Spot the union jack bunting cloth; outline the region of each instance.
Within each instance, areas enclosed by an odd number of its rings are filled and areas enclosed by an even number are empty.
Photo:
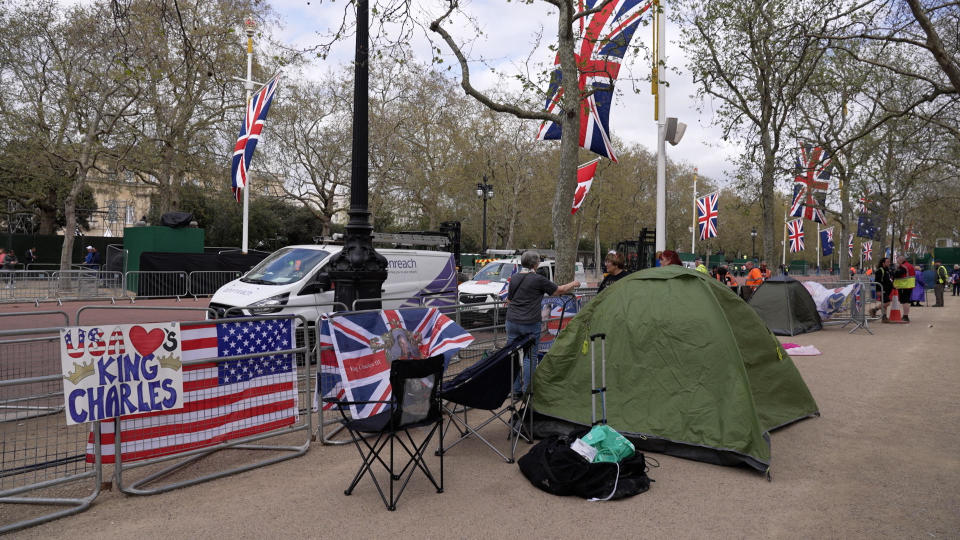
[[[258,92],[253,95],[247,104],[244,121],[235,145],[231,168],[232,188],[236,200],[240,203],[242,196],[242,189],[246,188],[248,183],[247,174],[276,89],[279,73],[269,80]]]
[[[404,358],[423,358],[443,354],[447,361],[460,349],[472,343],[474,338],[461,327],[434,308],[429,309],[387,310],[326,318],[321,323],[320,347],[329,346],[331,350],[321,352],[321,367],[319,375],[319,394],[325,398],[334,397],[348,401],[386,401],[392,396],[389,378],[392,360]],[[352,418],[363,418],[383,411],[385,406],[382,402],[349,406]],[[323,404],[324,409],[330,409],[334,404]]]
[[[828,256],[832,254],[834,250],[834,242],[833,227],[829,227],[831,228],[824,229],[820,231],[822,254],[824,256]]]
[[[609,117],[613,94],[613,83],[617,79],[621,63],[634,33],[640,24],[640,16],[653,5],[651,1],[633,0],[613,0],[591,16],[578,18],[582,38],[579,53],[575,55],[579,73],[578,88],[580,93],[594,91],[587,97],[580,100],[581,109],[579,133],[579,146],[617,162],[611,143]],[[560,105],[565,91],[571,90],[562,83],[559,54],[555,61],[556,68],[552,74],[544,107],[547,112],[561,113]],[[561,138],[561,125],[548,120],[540,126],[537,135],[538,140],[555,140]],[[592,9],[603,2],[599,0],[587,0],[580,3],[579,10]]]
[[[696,200],[698,220],[699,238],[704,239],[712,238],[718,236],[717,228],[718,226],[718,200],[719,192],[714,192]]]
[[[832,161],[826,152],[821,147],[801,143],[797,160],[797,174],[795,178],[793,202],[790,211],[790,216],[802,217],[825,225],[825,219],[822,209],[825,205],[825,196],[831,172]]]
[[[269,431],[294,424],[298,418],[297,371],[293,355],[274,353],[295,348],[292,320],[287,319],[250,322],[221,322],[196,325],[182,322],[182,344],[184,409],[125,416],[120,420],[122,461],[132,461],[179,453],[211,446],[227,441]],[[115,421],[102,421],[101,441],[103,463],[115,463],[114,445]],[[186,362],[263,352],[263,357],[192,364]],[[88,438],[86,462],[94,462],[93,433]]]
[[[799,252],[804,250],[804,242],[803,219],[798,219],[787,222],[787,227],[790,252],[793,253]]]
[[[862,251],[863,257],[865,261],[872,261],[872,241],[866,241],[862,243]]]
[[[848,255],[849,257],[853,257],[854,249],[854,235],[850,233],[848,240]]]
[[[600,157],[578,167],[577,176],[577,186],[574,197],[573,205],[571,210],[571,214],[575,214],[582,204],[592,185]]]

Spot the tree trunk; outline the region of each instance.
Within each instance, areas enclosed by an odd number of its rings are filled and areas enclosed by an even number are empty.
[[[78,171],[77,176],[64,203],[64,211],[65,221],[63,241],[60,260],[60,269],[64,271],[70,270],[77,223],[76,208],[76,201],[81,191],[85,181],[86,171]]]
[[[555,248],[557,253],[555,281],[560,285],[573,280],[576,254],[576,240],[573,236],[570,208],[576,185],[576,179],[579,143],[580,115],[580,94],[577,90],[578,72],[574,55],[574,39],[572,19],[575,5],[569,0],[561,2],[558,20],[559,55],[564,92],[562,103],[563,112],[559,174],[554,196],[552,212],[552,220]]]
[[[763,228],[764,232],[763,236],[762,249],[763,258],[769,266],[778,266],[781,259],[776,251],[776,238],[783,239],[783,225],[776,227],[778,221],[775,210],[774,176],[775,164],[775,156],[768,144],[768,136],[765,132],[760,138],[764,143],[762,172],[761,177],[761,201]],[[787,245],[783,245],[782,249],[786,249]]]
[[[49,188],[46,195],[42,201],[38,201],[37,209],[39,210],[40,218],[39,235],[52,235],[56,234],[57,202],[57,194],[55,189]]]

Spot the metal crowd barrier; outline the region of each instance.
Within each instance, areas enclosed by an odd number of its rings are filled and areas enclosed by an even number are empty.
[[[0,432],[2,439],[0,446],[0,506],[18,505],[18,512],[0,511],[0,534],[27,527],[83,511],[90,506],[101,490],[102,470],[98,444],[95,449],[93,463],[86,463],[87,438],[91,428],[88,424],[67,426],[61,413],[63,408],[62,379],[60,360],[59,327],[0,331]],[[93,426],[95,440],[99,442],[99,423]],[[32,507],[27,510],[19,510],[28,505]]]
[[[46,300],[50,298],[55,298],[55,291],[51,290],[50,272],[35,270],[17,270],[15,271],[0,271],[0,300],[11,301],[32,299],[37,300]]]
[[[113,299],[123,296],[123,286],[124,277],[122,273],[91,269],[80,270],[58,271],[51,273],[49,283],[52,296],[61,302],[65,300],[78,300],[94,298],[109,298]]]
[[[846,298],[838,311],[831,315],[830,319],[823,321],[824,326],[839,326],[844,329],[849,325],[854,325],[849,333],[853,333],[862,328],[870,334],[874,334],[869,327],[869,322],[879,320],[880,316],[872,316],[868,313],[872,308],[878,306],[882,293],[881,284],[875,282],[856,279],[858,280],[829,280],[825,281],[809,280],[830,289],[842,288],[852,284],[857,284],[861,286],[859,294],[851,294]]]
[[[216,445],[170,455],[134,462],[124,462],[122,458],[122,430],[114,430],[114,454],[115,458],[114,479],[120,491],[133,495],[151,495],[220,478],[276,463],[304,455],[309,450],[312,434],[312,414],[310,410],[311,385],[300,385],[301,381],[311,381],[311,363],[305,360],[311,350],[310,333],[305,333],[303,344],[293,343],[290,348],[270,353],[274,355],[295,355],[296,383],[293,391],[297,398],[298,418],[293,425],[274,429],[270,431],[225,440]],[[282,454],[257,461],[183,480],[174,481],[152,488],[146,486],[177,472],[223,449],[234,449],[278,452]],[[258,321],[291,320],[295,324],[303,325],[307,323],[303,317],[287,315],[248,317],[219,320],[213,324],[253,323]],[[264,352],[207,358],[184,362],[184,365],[215,364],[239,360],[264,357]],[[175,463],[148,472],[146,476],[126,485],[123,475],[134,469],[153,466],[172,461]],[[259,441],[290,435],[301,431],[305,433],[304,442],[287,445],[260,444]],[[211,322],[181,322],[181,331],[212,323]]]
[[[188,294],[194,297],[195,299],[201,296],[212,296],[219,289],[228,283],[242,276],[244,272],[236,271],[194,271],[189,273],[188,280]]]
[[[124,277],[124,290],[131,299],[162,298],[175,298],[180,299],[189,295],[190,286],[188,273],[183,271],[128,271]]]

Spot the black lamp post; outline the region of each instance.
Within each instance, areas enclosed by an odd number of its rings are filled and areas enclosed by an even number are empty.
[[[750,234],[751,234],[752,242],[752,258],[756,260],[755,240],[756,242],[757,232],[756,227],[753,227]]]
[[[487,247],[487,228],[486,224],[487,218],[487,201],[493,198],[494,195],[493,186],[487,183],[487,178],[485,174],[482,183],[478,183],[476,190],[477,196],[483,200],[482,229],[482,253],[486,253]]]
[[[351,176],[349,220],[345,229],[344,246],[331,262],[329,275],[335,286],[335,301],[346,305],[347,309],[353,309],[355,301],[361,299],[379,299],[382,295],[382,285],[387,276],[387,260],[372,247],[372,229],[368,207],[368,139],[369,5],[368,0],[358,0],[355,57],[355,73]],[[381,302],[377,300],[359,303],[357,309],[381,309]]]

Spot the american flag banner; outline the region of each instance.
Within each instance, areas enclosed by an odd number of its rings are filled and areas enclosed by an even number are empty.
[[[787,223],[788,238],[791,253],[799,252],[804,250],[804,240],[803,219],[795,219],[797,220],[792,220]]]
[[[616,162],[609,127],[609,117],[613,94],[613,83],[618,77],[620,66],[632,38],[640,23],[640,16],[651,7],[653,1],[633,0],[612,0],[599,11],[577,20],[582,38],[579,53],[575,55],[579,76],[577,89],[581,94],[593,90],[590,95],[580,100],[581,109],[579,135],[579,146]],[[559,54],[555,61],[556,68],[552,74],[544,107],[547,112],[559,113],[564,92],[574,90],[566,87],[561,79]],[[561,138],[561,125],[548,120],[541,125],[537,134],[537,140],[555,140]],[[579,10],[592,9],[601,4],[601,0],[587,0],[579,2]]]
[[[719,191],[696,199],[697,217],[699,237],[702,240],[718,236],[718,215],[719,205],[718,203]]]
[[[574,197],[573,205],[571,211],[571,215],[575,214],[582,204],[592,185],[600,157],[578,167],[577,176],[577,186]]]
[[[848,242],[848,256],[852,258],[854,253],[854,236],[852,233],[849,235]]]
[[[474,338],[461,327],[435,308],[404,310],[385,310],[324,318],[321,324],[320,346],[328,345],[332,350],[321,354],[321,367],[319,375],[319,395],[325,398],[333,397],[350,401],[386,401],[392,396],[389,378],[391,361],[402,358],[423,358],[443,354],[447,361],[459,350],[473,342]],[[374,403],[349,407],[352,418],[363,418],[382,411],[386,405]],[[324,404],[325,409],[331,408],[332,404]]]
[[[862,249],[863,259],[866,261],[872,261],[872,241],[864,241],[862,244]]]
[[[242,190],[248,186],[247,174],[276,89],[279,73],[269,80],[258,92],[253,95],[247,104],[243,123],[236,143],[232,160],[231,176],[233,193],[239,203],[242,199]]]
[[[797,160],[797,174],[795,178],[793,202],[789,214],[793,217],[799,217],[820,223],[825,225],[825,219],[822,209],[825,205],[825,196],[829,183],[832,165],[832,160],[821,147],[801,143]]]
[[[828,256],[832,254],[834,250],[834,242],[833,227],[829,227],[831,228],[824,229],[820,231],[821,240],[822,256]]]
[[[184,408],[170,411],[132,415],[120,417],[122,461],[133,461],[180,453],[292,425],[298,421],[297,370],[293,354],[274,354],[296,348],[292,319],[198,324],[182,323],[182,343]],[[102,426],[101,448],[104,463],[115,463],[114,436],[116,422],[103,421]],[[192,364],[187,362],[250,354],[263,353],[263,357]],[[86,462],[94,462],[93,432],[88,439]]]

